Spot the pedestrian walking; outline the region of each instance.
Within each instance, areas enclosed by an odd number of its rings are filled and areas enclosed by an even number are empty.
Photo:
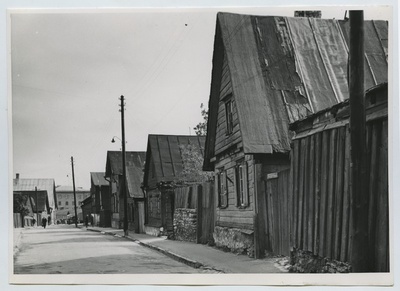
[[[34,217],[32,220],[32,226],[35,226],[36,221]]]
[[[85,223],[86,229],[88,227],[89,219],[88,215],[86,215],[85,219]]]
[[[47,221],[46,217],[43,217],[42,220],[42,224],[43,228],[46,228]]]

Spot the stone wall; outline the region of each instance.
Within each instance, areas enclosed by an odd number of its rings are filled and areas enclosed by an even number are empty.
[[[300,250],[295,249],[291,252],[290,263],[290,272],[299,273],[347,273],[351,272],[351,264],[347,263],[320,257],[315,255],[311,252]]]
[[[215,243],[216,247],[224,249],[224,250],[239,254],[246,254],[250,257],[254,257],[254,248],[253,235],[244,233],[240,229],[234,228],[230,228],[226,227],[216,226],[214,230],[213,236]]]
[[[196,242],[197,232],[197,214],[196,209],[182,208],[175,209],[173,222],[174,230],[174,239],[176,240],[183,241]]]

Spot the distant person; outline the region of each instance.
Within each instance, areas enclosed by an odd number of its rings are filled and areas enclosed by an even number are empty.
[[[42,220],[42,227],[45,228],[46,228],[47,221],[46,217],[43,217]]]
[[[89,219],[88,215],[86,215],[85,219],[85,223],[86,229],[88,227]]]
[[[36,221],[33,217],[32,222],[32,226],[35,226]]]

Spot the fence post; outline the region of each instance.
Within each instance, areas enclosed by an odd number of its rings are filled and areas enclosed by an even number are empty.
[[[203,192],[202,185],[198,185],[197,188],[197,226],[196,243],[202,243],[202,221],[203,201],[202,196],[203,198]]]

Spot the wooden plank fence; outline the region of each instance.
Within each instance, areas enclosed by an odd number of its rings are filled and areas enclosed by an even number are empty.
[[[197,243],[207,244],[211,240],[214,231],[216,206],[214,196],[214,182],[205,182],[201,184],[175,188],[174,191],[174,209],[183,208],[196,209],[197,217]]]
[[[350,133],[348,124],[340,126],[305,136],[293,141],[292,162],[290,176],[287,181],[291,188],[293,207],[291,226],[287,228],[291,233],[291,247],[311,252],[316,255],[346,262],[350,261],[352,231],[351,225],[352,213],[350,157]],[[368,218],[371,266],[377,271],[388,271],[389,267],[388,239],[389,235],[388,223],[388,183],[387,142],[388,124],[387,119],[381,118],[367,122],[367,172],[370,178],[366,181],[369,199]],[[278,193],[283,196],[280,199],[280,205],[275,206],[275,209],[282,209],[282,205],[286,205],[287,201],[286,194]],[[273,244],[273,249],[285,254],[280,245]],[[278,217],[274,217],[274,223],[282,224]],[[281,238],[283,234],[275,234]]]

